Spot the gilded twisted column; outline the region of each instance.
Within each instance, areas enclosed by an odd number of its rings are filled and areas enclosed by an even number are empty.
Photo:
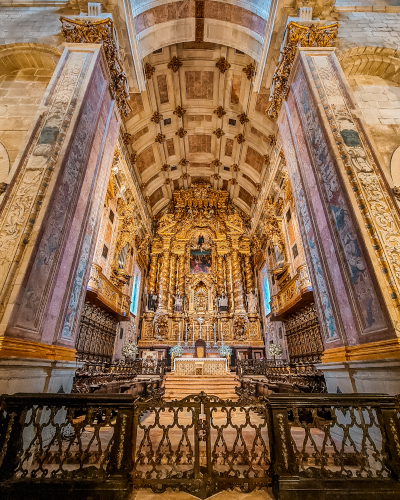
[[[171,309],[172,309],[173,301],[173,297],[175,293],[176,283],[176,275],[177,259],[177,255],[175,254],[171,254],[170,263],[170,267],[169,286],[170,308]]]
[[[169,277],[170,252],[169,250],[164,250],[162,254],[158,284],[158,289],[159,303],[158,310],[166,310],[168,306]]]
[[[225,255],[225,264],[227,292],[228,298],[229,298],[229,302],[230,310],[232,310],[234,306],[233,296],[232,295],[233,291],[232,286],[232,277],[231,273],[232,269],[231,258],[230,254]]]
[[[157,272],[158,254],[153,254],[151,255],[150,268],[148,278],[148,293],[153,294],[155,293],[156,287]]]
[[[220,297],[225,290],[225,285],[223,265],[223,256],[218,254],[217,259],[217,293]]]
[[[178,260],[177,279],[177,289],[176,287],[177,294],[183,297],[184,293],[184,289],[185,269],[185,257],[184,255],[180,255]]]
[[[232,252],[232,272],[233,284],[235,307],[235,311],[240,312],[244,311],[244,298],[243,296],[244,292],[243,288],[242,275],[240,266],[240,262],[239,253],[237,249],[233,249]]]
[[[246,287],[247,292],[253,292],[254,290],[254,278],[250,255],[245,255],[244,260],[245,275]]]

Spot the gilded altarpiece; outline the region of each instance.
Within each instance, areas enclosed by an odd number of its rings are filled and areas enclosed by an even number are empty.
[[[147,309],[144,315],[140,345],[145,346],[157,344],[174,345],[180,340],[182,344],[191,345],[200,338],[206,341],[208,346],[216,347],[222,342],[231,345],[262,346],[263,342],[261,335],[256,291],[253,271],[248,219],[230,202],[228,192],[223,190],[213,190],[208,184],[196,183],[190,189],[175,191],[172,202],[158,218],[155,237],[152,244],[147,285]]]

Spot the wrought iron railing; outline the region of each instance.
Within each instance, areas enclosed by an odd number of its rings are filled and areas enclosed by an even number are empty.
[[[5,500],[17,500],[29,498],[54,498],[58,495],[73,494],[76,500],[90,497],[127,499],[132,488],[149,487],[155,492],[164,492],[168,487],[189,492],[202,499],[229,488],[238,487],[245,492],[272,485],[279,500],[290,498],[323,498],[329,488],[336,490],[336,498],[351,499],[356,491],[366,500],[374,498],[400,499],[400,432],[398,399],[390,396],[329,394],[305,395],[273,395],[268,398],[256,398],[242,390],[238,401],[227,401],[202,393],[166,403],[157,392],[150,398],[135,398],[130,395],[75,395],[50,394],[4,396],[0,401],[0,497]]]

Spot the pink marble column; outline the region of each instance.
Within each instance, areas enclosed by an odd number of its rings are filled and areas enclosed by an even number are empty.
[[[394,354],[397,340],[395,328],[399,323],[400,276],[394,241],[400,242],[399,214],[369,141],[365,127],[356,117],[356,108],[333,49],[300,49],[292,69],[290,91],[278,120],[308,265],[311,275],[326,354],[337,347],[344,361],[351,347],[378,342],[388,346],[387,357],[399,357]],[[389,217],[392,242],[387,240],[388,222],[383,222],[382,217]]]
[[[93,254],[118,131],[118,112],[109,91],[108,72],[100,45],[82,44],[67,44],[43,100],[44,112],[29,140],[27,157],[22,160],[1,208],[0,237],[0,274],[5,280],[0,291],[1,304],[1,336],[65,348],[66,359],[71,359],[67,349],[73,352]],[[12,237],[7,236],[12,224]]]

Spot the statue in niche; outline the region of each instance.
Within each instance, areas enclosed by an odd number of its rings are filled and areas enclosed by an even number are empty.
[[[148,293],[147,290],[147,286],[146,289],[146,307],[147,311],[155,311],[157,303],[157,295]]]
[[[248,313],[257,313],[257,301],[258,303],[257,296],[257,291],[254,292],[256,293],[249,292],[247,295],[247,301],[248,309]]]
[[[174,312],[182,312],[183,306],[183,298],[178,294],[179,295],[174,296],[175,301],[174,302]]]
[[[222,293],[221,297],[218,298],[218,303],[219,311],[222,312],[228,312],[228,297],[224,294],[226,293]]]
[[[207,307],[207,298],[203,293],[199,293],[197,296],[197,300],[196,311],[201,312],[202,312],[206,311]]]

